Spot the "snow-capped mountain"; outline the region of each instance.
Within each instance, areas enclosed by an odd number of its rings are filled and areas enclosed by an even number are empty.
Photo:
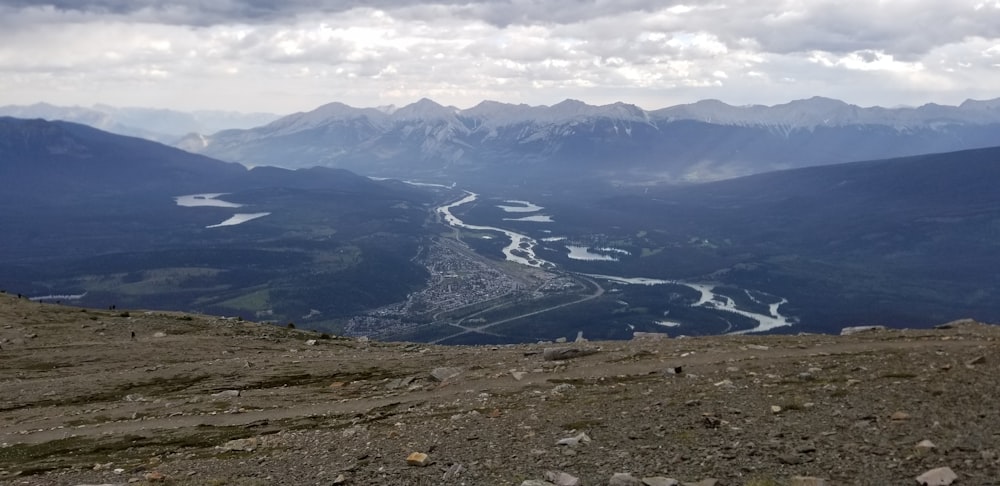
[[[713,99],[651,111],[623,103],[595,106],[571,99],[551,106],[533,106],[486,101],[467,109],[443,106],[427,98],[403,107],[357,108],[334,102],[309,112],[294,114],[250,130],[228,130],[205,137],[192,135],[180,145],[186,149],[245,164],[292,167],[325,166],[346,168],[370,175],[406,176],[425,175],[532,178],[572,174],[580,178],[609,172],[633,174],[633,179],[650,178],[675,181],[716,179],[777,169],[1000,145],[1000,100],[968,101],[959,106],[926,105],[915,108],[861,107],[832,99],[818,97],[772,106],[732,106]]]

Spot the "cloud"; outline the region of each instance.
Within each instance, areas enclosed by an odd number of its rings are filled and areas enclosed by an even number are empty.
[[[712,97],[735,103],[772,103],[816,95],[838,97],[860,104],[889,103],[958,102],[967,97],[997,97],[991,86],[1000,86],[1000,4],[977,1],[893,0],[878,2],[815,0],[666,2],[649,0],[443,0],[432,2],[409,0],[217,0],[154,1],[150,0],[0,0],[0,102],[35,101],[219,107],[288,112],[337,100],[363,106],[408,102],[424,96],[467,107],[482,99],[549,104],[570,96],[598,104],[621,100],[652,108]]]

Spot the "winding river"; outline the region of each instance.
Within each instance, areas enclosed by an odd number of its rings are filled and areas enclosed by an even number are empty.
[[[754,328],[732,332],[728,334],[744,334],[768,331],[781,327],[790,326],[795,323],[788,317],[783,315],[779,312],[780,306],[788,303],[787,299],[782,298],[779,302],[769,304],[768,314],[762,314],[740,308],[732,298],[714,292],[716,285],[639,277],[631,278],[605,275],[583,274],[589,277],[629,285],[683,285],[698,291],[700,295],[699,300],[690,306],[695,307],[705,307],[736,314],[752,319],[758,323]]]
[[[732,298],[715,292],[716,285],[701,283],[692,283],[680,281],[640,277],[624,277],[607,275],[581,274],[588,277],[628,285],[683,285],[698,291],[701,297],[691,307],[705,307],[746,317],[758,323],[754,328],[730,332],[729,334],[744,334],[762,332],[793,325],[794,321],[780,313],[780,307],[788,302],[785,298],[777,302],[768,304],[768,315],[741,308]],[[505,229],[488,226],[467,224],[450,211],[454,208],[477,200],[478,194],[464,190],[466,195],[461,199],[437,208],[436,212],[451,226],[474,230],[504,233],[511,241],[503,250],[506,260],[537,268],[555,268],[554,264],[537,257],[534,252],[537,241],[528,236]]]
[[[479,195],[465,190],[466,196],[459,200],[437,208],[437,212],[449,225],[473,230],[497,232],[503,233],[510,239],[510,243],[502,250],[506,260],[525,265],[538,268],[547,267],[555,267],[552,263],[538,258],[533,251],[538,242],[528,236],[505,229],[488,226],[466,224],[460,219],[451,213],[452,208],[475,201]]]

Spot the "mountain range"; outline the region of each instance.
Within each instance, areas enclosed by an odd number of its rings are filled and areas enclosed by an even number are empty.
[[[438,339],[455,333],[470,312],[485,326],[495,319],[505,324],[485,333],[469,333],[463,342],[523,342],[576,334],[616,339],[659,329],[665,316],[684,334],[706,334],[750,329],[767,308],[785,299],[780,311],[796,323],[785,330],[826,332],[844,325],[875,322],[895,326],[920,326],[966,316],[988,321],[999,319],[995,228],[1000,220],[1000,200],[991,186],[999,175],[1000,147],[895,159],[791,169],[714,182],[677,185],[589,184],[578,171],[546,182],[560,190],[538,191],[497,179],[431,190],[394,181],[376,181],[342,169],[319,167],[293,170],[261,166],[252,169],[137,138],[119,136],[74,123],[0,118],[0,198],[7,211],[0,213],[0,273],[6,286],[33,295],[83,295],[83,305],[117,304],[198,311],[279,321],[307,320],[303,325],[332,332],[344,329],[345,320],[364,314],[367,328],[377,332],[384,323],[406,327],[408,339]],[[489,264],[490,259],[503,259],[508,239],[490,226],[515,231],[534,241],[535,255],[556,265],[550,277],[577,278],[554,294],[512,266]],[[426,315],[372,311],[409,300],[433,282],[466,305]],[[454,289],[448,278],[480,273],[493,276],[481,283],[517,282],[507,301],[484,304]],[[645,278],[687,282],[655,288],[607,286],[607,294],[579,274]],[[479,199],[453,209],[471,227],[444,229],[437,206],[460,199],[466,187],[480,193]],[[715,294],[753,311],[750,316],[704,306],[691,285],[715,286]],[[369,115],[419,119],[445,112],[426,102],[408,109],[366,111]],[[178,195],[222,192],[224,205],[190,208],[178,204]],[[542,217],[512,218],[505,208],[513,198],[530,200]],[[449,265],[479,270],[429,276],[437,254]],[[614,258],[574,260],[571,246],[613,253]],[[240,213],[258,218],[245,223],[225,223]],[[421,302],[442,298],[428,293]]]
[[[404,107],[356,108],[333,102],[309,112],[293,114],[256,128],[226,130],[208,135],[190,135],[177,144],[184,149],[243,164],[294,167],[324,166],[345,168],[367,175],[449,178],[467,182],[529,183],[564,177],[607,179],[626,184],[652,181],[696,182],[789,168],[993,146],[1000,140],[1000,100],[967,101],[959,106],[926,105],[916,108],[864,108],[827,98],[817,97],[774,106],[730,106],[715,99],[650,111],[622,103],[594,107],[572,99],[550,106],[528,106],[485,101],[467,110],[444,106],[426,98]]]
[[[250,128],[268,123],[280,117],[269,113],[244,113],[225,111],[204,110],[189,112],[165,109],[134,107],[117,107],[99,104],[90,107],[72,106],[58,106],[46,103],[37,103],[30,105],[12,105],[0,106],[0,115],[25,119],[37,118],[53,121],[60,120],[84,124],[109,132],[123,135],[140,137],[164,143],[171,143],[193,132],[212,133],[225,129]]]

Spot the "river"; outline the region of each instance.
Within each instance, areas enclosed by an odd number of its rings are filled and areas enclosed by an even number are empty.
[[[466,196],[459,200],[437,208],[436,210],[448,224],[457,227],[475,230],[497,232],[505,234],[511,241],[502,250],[506,260],[524,265],[538,268],[547,267],[555,267],[552,263],[539,258],[535,255],[534,251],[537,241],[528,236],[508,230],[489,226],[475,225],[468,224],[452,214],[451,209],[474,201],[478,198],[478,194],[464,190]]]
[[[704,283],[697,283],[641,277],[626,277],[607,275],[581,274],[589,277],[629,285],[662,285],[669,284],[686,286],[699,292],[700,297],[691,307],[704,307],[744,316],[757,322],[757,326],[750,329],[729,332],[732,334],[744,334],[762,332],[793,325],[793,320],[780,313],[780,307],[788,302],[783,298],[778,302],[769,304],[768,315],[741,308],[732,298],[715,292],[716,285]],[[478,194],[468,191],[464,191],[466,195],[457,201],[439,207],[435,210],[448,224],[456,227],[482,231],[500,232],[510,238],[510,242],[503,250],[506,260],[537,268],[555,268],[554,264],[537,257],[534,252],[537,241],[528,236],[505,229],[488,226],[467,224],[450,211],[454,208],[477,200]]]

